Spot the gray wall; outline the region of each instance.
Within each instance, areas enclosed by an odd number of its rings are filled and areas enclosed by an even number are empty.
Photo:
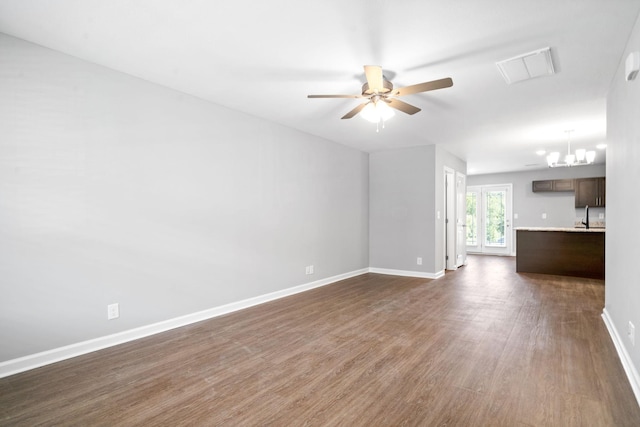
[[[11,37],[0,35],[0,358],[0,362],[145,325],[368,267],[368,154],[208,103]],[[121,318],[107,322],[106,306],[119,301]],[[315,276],[305,276],[305,266],[315,264]]]
[[[607,106],[607,133],[608,137],[607,158],[607,206],[606,263],[605,307],[635,368],[636,376],[640,368],[640,280],[634,267],[640,258],[640,232],[638,226],[640,215],[640,126],[640,76],[630,82],[625,81],[623,74],[626,58],[631,51],[640,51],[640,17],[631,35],[618,69],[610,89]],[[627,337],[627,326],[629,321],[633,322],[636,328],[636,343],[633,347]]]
[[[468,176],[467,181],[467,186],[513,183],[513,213],[518,214],[518,218],[513,220],[514,227],[573,227],[576,220],[584,218],[584,208],[575,209],[575,196],[573,192],[563,192],[553,193],[549,192],[533,193],[532,188],[532,181],[537,180],[574,178],[595,177],[605,176],[605,164],[600,164],[568,168],[557,168],[515,173],[505,173]],[[602,220],[598,219],[600,213],[605,214],[606,208],[590,208],[590,221],[606,221],[606,217]],[[542,213],[547,213],[547,219],[542,219]],[[609,194],[607,194],[607,205],[609,202]]]
[[[434,243],[433,236],[435,185],[433,169],[435,154],[435,146],[425,146],[370,153],[370,266],[376,268],[426,272],[430,273],[434,271],[433,258]],[[416,257],[423,257],[423,265],[416,265]]]
[[[441,272],[444,268],[444,165],[465,174],[467,164],[435,145],[431,145],[370,153],[370,266],[376,268],[434,274]],[[417,257],[423,257],[423,264],[418,266],[416,262]],[[437,219],[437,211],[441,212],[440,219]]]

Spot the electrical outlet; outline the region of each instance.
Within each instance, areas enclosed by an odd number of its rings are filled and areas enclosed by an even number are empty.
[[[305,267],[305,273],[306,275],[310,275],[314,274],[314,266],[312,265]]]
[[[422,265],[422,257],[417,257],[417,265]]]
[[[542,213],[542,219],[547,219],[547,214],[546,213]]]
[[[604,213],[599,213],[599,219],[604,219],[605,217]]]
[[[309,267],[309,273],[310,275],[314,274],[314,267],[315,266],[311,265]]]
[[[635,346],[635,328],[634,324],[630,321],[629,320],[628,327],[628,336],[631,342],[632,346]]]
[[[514,213],[514,219],[518,219],[518,213]]]
[[[107,306],[108,316],[108,320],[118,319],[119,315],[119,305],[118,303],[114,303]]]

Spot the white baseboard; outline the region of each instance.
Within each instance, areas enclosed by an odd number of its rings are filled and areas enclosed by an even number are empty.
[[[416,271],[398,270],[393,269],[373,268],[369,268],[369,272],[373,273],[391,275],[409,277],[414,277],[432,279],[436,279],[444,276],[444,270],[435,273],[421,272]]]
[[[619,334],[605,307],[602,314],[602,317],[614,344],[635,396],[638,403],[640,406],[640,376],[630,356],[627,351]]]
[[[0,378],[6,377],[15,374],[78,356],[152,335],[243,309],[330,284],[342,280],[368,273],[369,269],[365,268],[304,284],[290,288],[236,302],[156,323],[117,333],[26,356],[6,361],[0,363]]]

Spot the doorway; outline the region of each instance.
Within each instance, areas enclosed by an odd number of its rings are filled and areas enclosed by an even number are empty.
[[[511,221],[512,203],[512,184],[502,184],[500,185],[473,186],[467,187],[466,198],[466,248],[468,252],[501,255],[513,255],[513,245]]]
[[[445,199],[444,232],[445,252],[445,269],[450,270],[455,270],[466,263],[466,241],[466,177],[465,175],[450,168],[444,167]]]
[[[456,172],[456,249],[455,266],[460,267],[466,264],[466,256],[467,252],[466,247],[466,176],[460,172]]]

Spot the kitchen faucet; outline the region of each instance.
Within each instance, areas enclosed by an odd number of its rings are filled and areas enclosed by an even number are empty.
[[[580,222],[584,225],[585,225],[586,229],[589,229],[589,207],[587,204],[585,207],[585,216],[584,221]]]

